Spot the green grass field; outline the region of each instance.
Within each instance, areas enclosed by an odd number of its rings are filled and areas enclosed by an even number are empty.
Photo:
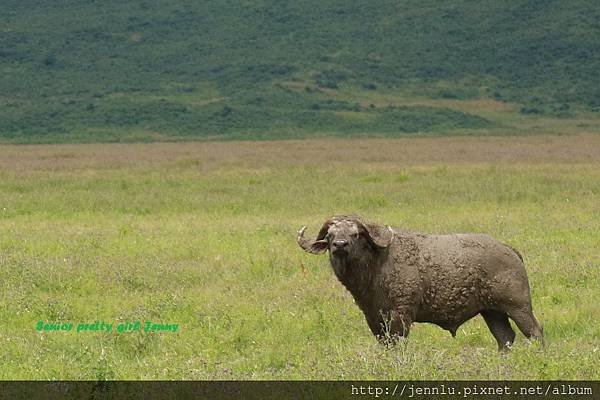
[[[315,140],[282,142],[94,145],[0,146],[0,379],[600,379],[600,309],[598,301],[600,293],[600,135],[578,136],[372,140]],[[330,270],[327,258],[308,255],[296,247],[295,231],[306,224],[312,236],[327,216],[339,213],[357,213],[369,220],[426,232],[486,232],[512,245],[524,255],[532,289],[534,310],[545,329],[547,347],[527,342],[520,333],[510,354],[498,354],[495,342],[480,316],[461,327],[456,338],[434,325],[415,324],[408,340],[390,351],[377,344],[357,307]],[[158,322],[179,324],[178,332],[74,332],[37,332],[35,323],[40,322]]]

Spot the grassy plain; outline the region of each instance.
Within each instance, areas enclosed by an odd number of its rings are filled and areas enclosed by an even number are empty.
[[[586,134],[569,136],[345,140],[339,139],[267,142],[183,143],[0,146],[0,379],[600,379],[600,308],[597,303],[600,293],[600,135]],[[351,296],[337,283],[326,258],[304,254],[293,241],[298,228],[306,223],[312,236],[326,217],[338,213],[358,213],[371,220],[428,232],[486,232],[514,246],[524,255],[532,288],[534,309],[546,332],[546,350],[527,342],[519,332],[513,351],[500,355],[481,317],[466,323],[453,340],[448,333],[432,325],[416,324],[408,341],[390,351],[376,344]],[[36,332],[36,322],[147,321],[179,323],[180,331],[155,333]]]

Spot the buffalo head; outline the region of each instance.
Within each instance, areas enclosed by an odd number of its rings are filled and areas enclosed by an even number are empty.
[[[304,237],[305,226],[298,233],[297,241],[300,247],[307,252],[314,254],[321,254],[329,249],[331,257],[340,258],[358,258],[366,251],[379,250],[387,248],[391,242],[393,237],[393,231],[387,226],[382,226],[364,223],[358,217],[348,216],[337,216],[329,219],[324,223],[315,239],[311,240]]]

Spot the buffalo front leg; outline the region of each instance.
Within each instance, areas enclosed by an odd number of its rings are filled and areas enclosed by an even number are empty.
[[[387,346],[393,346],[399,342],[402,338],[406,338],[408,336],[413,319],[409,310],[398,309],[396,310],[384,312],[380,312],[379,325],[379,334],[376,335],[379,341]]]

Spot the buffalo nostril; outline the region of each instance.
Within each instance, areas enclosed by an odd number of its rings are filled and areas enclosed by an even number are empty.
[[[348,245],[348,241],[344,240],[335,240],[333,243],[336,248],[340,249],[346,247]]]

